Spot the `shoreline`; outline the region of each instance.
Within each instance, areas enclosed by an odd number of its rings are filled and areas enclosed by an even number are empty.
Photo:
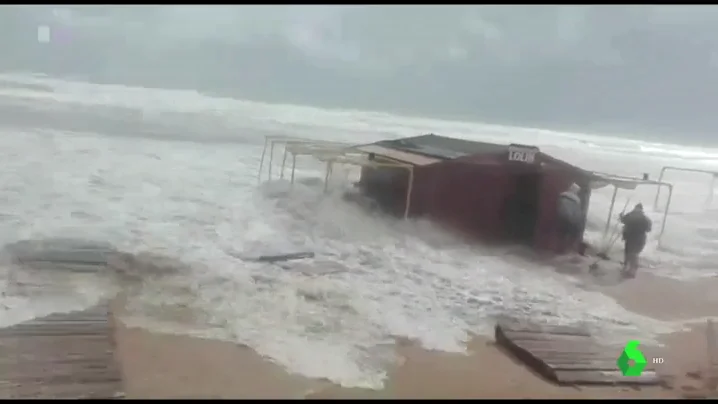
[[[705,395],[702,378],[707,372],[706,323],[694,323],[685,330],[663,335],[657,338],[664,346],[644,346],[647,356],[663,358],[664,363],[656,366],[658,373],[665,377],[667,387],[560,387],[542,379],[495,345],[492,338],[474,337],[468,345],[469,355],[424,350],[407,341],[399,341],[394,345],[401,362],[388,369],[384,388],[377,390],[341,387],[328,381],[311,379],[290,373],[248,347],[232,343],[187,336],[158,333],[124,325],[119,314],[116,323],[117,358],[124,376],[127,398],[388,398],[578,398],[679,398]],[[718,280],[685,283],[644,274],[634,281],[601,291],[616,299],[623,306],[639,314],[662,317],[668,319],[710,317],[718,314],[718,306],[707,292],[718,286]],[[123,312],[118,299],[115,312]]]
[[[493,343],[493,339],[476,337],[469,344],[470,355],[465,355],[425,350],[412,344],[397,344],[396,351],[402,362],[389,370],[383,389],[346,388],[323,380],[315,380],[290,373],[248,347],[231,343],[186,336],[156,333],[138,328],[130,328],[117,323],[117,355],[125,382],[126,398],[156,398],[321,399],[429,399],[452,398],[547,398],[566,399],[577,398],[680,398],[690,394],[701,394],[701,382],[690,375],[704,372],[699,363],[706,356],[703,349],[691,349],[688,356],[684,346],[702,346],[703,332],[699,329],[668,335],[665,341],[669,348],[660,352],[666,361],[658,369],[659,373],[667,378],[668,386],[635,387],[625,386],[559,386],[544,380]]]

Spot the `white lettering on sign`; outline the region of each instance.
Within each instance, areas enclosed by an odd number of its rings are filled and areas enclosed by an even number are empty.
[[[508,152],[509,153],[508,157],[509,161],[516,161],[525,163],[530,164],[534,163],[537,150],[530,148],[518,147],[510,146]]]

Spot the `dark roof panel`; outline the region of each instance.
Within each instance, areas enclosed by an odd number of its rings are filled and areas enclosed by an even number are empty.
[[[372,144],[386,148],[421,156],[430,157],[442,160],[452,160],[468,156],[493,155],[499,155],[508,153],[510,145],[505,145],[490,143],[472,141],[461,139],[445,137],[432,134],[391,140],[380,141]],[[570,170],[576,170],[585,174],[589,172],[569,163],[546,154],[539,151],[538,156],[544,161],[559,165]],[[515,145],[517,146],[532,147],[524,145]]]
[[[381,146],[407,152],[449,160],[471,155],[486,154],[496,154],[506,152],[509,146],[489,143],[478,142],[454,138],[439,136],[432,134],[392,140],[386,140],[375,143]]]

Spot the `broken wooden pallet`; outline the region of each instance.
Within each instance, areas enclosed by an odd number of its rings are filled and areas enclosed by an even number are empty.
[[[590,385],[594,384],[653,385],[660,384],[660,379],[653,369],[646,368],[641,376],[634,377],[623,376],[616,363],[622,349],[601,344],[593,338],[588,331],[576,327],[524,325],[501,321],[495,328],[496,344],[508,351],[534,371],[546,379],[561,385]]]
[[[56,314],[23,323],[0,330],[0,398],[115,398],[122,394],[122,379],[114,357],[114,342],[112,325],[108,305],[104,304],[87,310],[61,314]]]

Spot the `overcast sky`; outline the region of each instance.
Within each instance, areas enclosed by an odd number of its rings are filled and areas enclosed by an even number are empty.
[[[663,139],[678,136],[718,144],[718,71],[718,6],[571,6],[75,6],[71,7],[7,6],[0,9],[0,49],[4,52],[0,68],[41,71],[98,81],[187,88],[251,99],[395,111],[425,115],[462,117],[497,123],[632,132]],[[37,25],[49,25],[56,36],[50,44],[37,44]]]

